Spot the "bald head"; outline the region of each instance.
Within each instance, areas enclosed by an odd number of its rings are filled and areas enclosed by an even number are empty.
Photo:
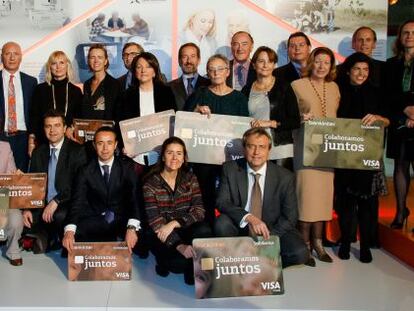
[[[6,70],[10,73],[15,73],[19,68],[20,64],[22,60],[22,53],[20,45],[15,42],[8,42],[3,45],[2,49],[1,58],[5,70]]]

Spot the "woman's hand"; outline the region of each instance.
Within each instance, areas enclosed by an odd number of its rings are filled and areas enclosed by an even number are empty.
[[[378,121],[379,122],[381,122],[385,125],[383,126],[388,126],[389,124],[389,120],[379,115],[371,114],[367,114],[362,120],[362,124],[368,126],[369,126],[373,124]]]
[[[314,119],[314,117],[313,113],[303,113],[305,114],[301,114],[303,115],[301,116],[303,121],[308,121]]]
[[[157,230],[155,232],[160,241],[164,243],[166,242],[166,240],[171,233],[174,229],[180,227],[179,223],[176,221],[174,220],[162,226]]]
[[[197,108],[196,106],[195,112],[198,112],[204,115],[207,115],[209,117],[211,115],[211,111],[209,107],[209,106],[204,105],[202,106],[197,105]]]
[[[255,127],[270,128],[277,128],[278,123],[274,120],[260,120],[254,119],[256,120],[251,121],[251,127]]]
[[[179,253],[183,255],[186,259],[194,258],[195,257],[195,253],[193,248],[191,245],[179,244],[176,248]]]

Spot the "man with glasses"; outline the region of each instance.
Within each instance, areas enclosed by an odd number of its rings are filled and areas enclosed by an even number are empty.
[[[234,34],[231,41],[231,49],[233,58],[230,62],[230,75],[227,77],[226,84],[230,87],[239,91],[247,84],[253,83],[256,79],[256,73],[250,61],[250,55],[253,49],[254,41],[252,37],[248,32],[244,31],[239,31]]]
[[[289,63],[274,70],[273,74],[276,78],[276,81],[289,84],[294,81],[301,78],[303,70],[307,64],[307,60],[311,51],[311,43],[308,37],[302,32],[295,32],[289,36],[287,43],[288,56],[290,61]]]
[[[124,45],[122,52],[122,57],[124,64],[125,68],[128,70],[127,73],[118,78],[118,80],[121,84],[123,90],[125,90],[129,88],[132,84],[133,79],[132,78],[132,74],[130,70],[133,59],[138,55],[144,51],[143,47],[137,43],[133,42],[129,42]]]

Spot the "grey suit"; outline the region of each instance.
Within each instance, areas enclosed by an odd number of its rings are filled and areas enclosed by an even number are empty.
[[[6,248],[6,255],[9,259],[13,260],[21,258],[18,242],[21,236],[23,229],[23,221],[21,211],[17,209],[10,209],[8,216],[8,222],[6,228],[6,234],[8,238]],[[0,174],[10,174],[15,172],[16,168],[14,159],[12,151],[8,142],[0,141]]]
[[[267,226],[272,235],[278,235],[280,239],[282,261],[284,267],[292,265],[305,263],[308,259],[309,253],[304,242],[296,228],[296,224],[298,215],[295,188],[295,182],[293,173],[268,161],[267,166],[265,184],[263,197],[262,220]],[[221,214],[216,221],[215,226],[215,232],[217,236],[227,236],[248,235],[248,228],[240,228],[240,223],[243,217],[248,213],[245,209],[248,196],[248,187],[247,164],[245,159],[239,159],[241,160],[226,162],[223,166],[220,189],[217,201],[217,206]]]

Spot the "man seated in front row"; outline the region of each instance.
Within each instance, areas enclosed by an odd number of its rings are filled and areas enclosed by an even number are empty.
[[[63,235],[63,231],[64,221],[68,212],[71,198],[73,182],[79,168],[86,163],[86,153],[83,146],[65,138],[66,127],[64,114],[54,110],[50,110],[43,117],[43,124],[44,132],[48,142],[40,145],[33,151],[29,171],[32,173],[47,173],[47,182],[46,205],[44,209],[28,209],[23,211],[23,222],[26,227],[26,233],[33,234],[39,239],[38,248],[37,252],[42,253],[49,247],[50,250],[58,249]]]
[[[226,162],[223,166],[220,189],[217,200],[217,206],[221,214],[217,219],[214,227],[216,236],[221,237],[256,235],[261,235],[267,240],[271,234],[279,236],[283,267],[307,263],[309,258],[309,251],[296,228],[296,224],[298,215],[294,176],[290,171],[276,165],[268,160],[272,140],[268,133],[262,128],[251,128],[243,134],[243,143],[245,158],[233,161]]]
[[[80,170],[76,181],[71,210],[68,215],[63,242],[64,247],[71,253],[75,241],[97,242],[114,241],[124,237],[130,252],[138,240],[137,232],[140,228],[140,218],[138,206],[138,179],[134,169],[134,162],[130,160],[124,160],[114,156],[117,145],[116,131],[109,127],[102,127],[95,132],[94,143],[97,157]]]

